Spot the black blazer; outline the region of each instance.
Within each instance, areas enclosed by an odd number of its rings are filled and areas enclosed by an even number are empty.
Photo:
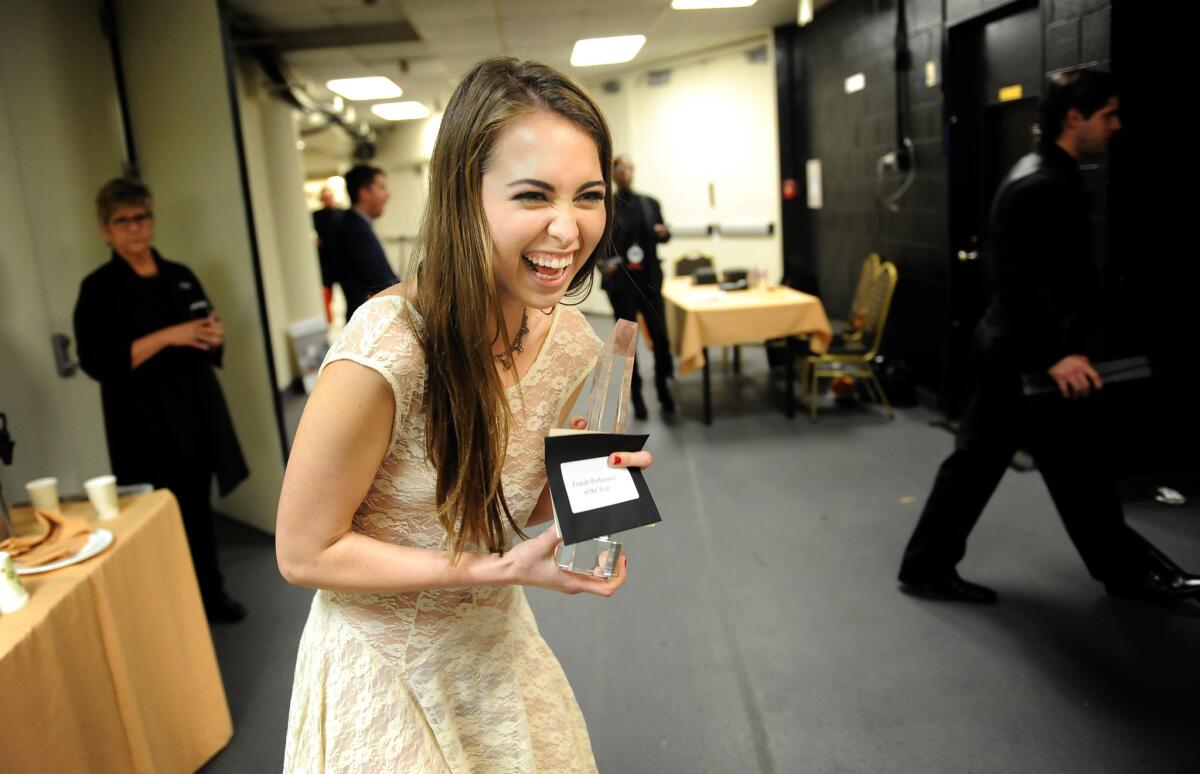
[[[374,294],[395,284],[399,281],[387,260],[385,253],[367,218],[351,208],[342,217],[337,232],[334,250],[334,277],[341,286],[347,302],[346,317],[348,321],[356,309]]]
[[[110,261],[84,278],[74,312],[74,328],[82,370],[99,382],[112,470],[121,484],[148,482],[168,487],[189,471],[215,472],[221,494],[227,494],[249,475],[214,368],[222,363],[223,347],[207,352],[189,347],[167,347],[133,370],[130,351],[133,341],[157,330],[194,318],[193,303],[209,301],[198,279],[186,266],[163,259],[154,251],[158,274],[150,279],[138,276],[124,259],[114,253]]]
[[[1000,356],[1023,373],[1043,372],[1069,354],[1089,354],[1098,326],[1100,272],[1095,263],[1089,201],[1076,160],[1056,145],[1040,148],[1019,160],[999,187],[991,212],[991,241],[994,249],[987,258],[992,282],[992,298],[977,333],[988,355]]]
[[[333,207],[318,209],[312,213],[313,225],[318,237],[318,253],[322,284],[328,289],[335,281],[334,270],[334,245],[339,225],[345,214],[345,210]]]
[[[618,266],[612,280],[606,275],[602,279],[602,287],[609,288],[613,281],[620,282],[620,278],[636,277],[642,280],[644,284],[657,292],[662,284],[662,271],[656,245],[669,241],[671,236],[659,237],[654,230],[654,225],[664,224],[660,203],[656,199],[627,190],[621,190],[614,197],[614,220],[612,242],[613,256],[623,266]],[[643,258],[640,264],[635,265],[628,261],[629,250],[634,244],[641,248]]]

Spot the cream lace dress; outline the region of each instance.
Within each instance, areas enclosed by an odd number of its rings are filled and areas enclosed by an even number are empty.
[[[595,764],[584,720],[559,663],[542,638],[520,586],[384,594],[317,591],[300,643],[288,724],[284,770],[299,772],[594,772]],[[425,379],[424,357],[402,311],[407,302],[395,294],[372,298],[357,311],[324,361],[350,360],[379,372],[392,387],[396,404],[392,439],[382,464],[353,521],[353,530],[392,543],[431,549],[444,548],[445,533],[434,516],[435,472],[425,459],[422,399]],[[601,345],[583,316],[574,308],[558,306],[540,354],[517,388],[507,392],[514,417],[503,470],[504,491],[515,521],[524,526],[545,484],[543,439],[557,421],[566,401],[591,370]]]

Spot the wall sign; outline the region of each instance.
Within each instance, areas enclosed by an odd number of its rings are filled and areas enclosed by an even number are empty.
[[[1001,88],[999,91],[999,102],[1005,102],[1014,101],[1022,99],[1023,95],[1023,89],[1022,85],[1018,84]]]
[[[821,163],[819,159],[811,159],[806,161],[805,169],[806,171],[806,183],[807,205],[810,209],[820,209],[823,205],[821,170]]]

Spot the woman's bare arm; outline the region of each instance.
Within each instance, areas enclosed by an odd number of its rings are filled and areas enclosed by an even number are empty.
[[[587,592],[610,596],[624,580],[624,573],[610,581],[559,571],[553,562],[553,551],[558,542],[552,531],[516,546],[505,554],[465,553],[452,565],[449,552],[401,546],[356,533],[351,528],[352,519],[377,473],[390,441],[395,408],[391,388],[379,374],[354,362],[337,361],[327,366],[308,402],[295,439],[280,498],[276,536],[277,560],[282,574],[290,583],[317,588],[364,592],[402,592],[429,589],[514,584],[540,586],[570,593]]]

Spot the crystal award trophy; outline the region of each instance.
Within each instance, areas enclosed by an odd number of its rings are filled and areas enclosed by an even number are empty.
[[[620,434],[624,432],[629,417],[632,376],[639,329],[636,323],[623,319],[618,321],[603,346],[592,374],[589,393],[584,403],[588,408],[582,417],[586,422],[586,429],[572,428],[572,423],[578,421],[581,415],[569,413],[566,427],[551,429],[551,436],[591,432]],[[623,544],[607,535],[571,544],[561,544],[556,555],[556,563],[560,569],[603,578],[613,577],[619,564]],[[558,516],[556,511],[555,522],[557,528]]]

